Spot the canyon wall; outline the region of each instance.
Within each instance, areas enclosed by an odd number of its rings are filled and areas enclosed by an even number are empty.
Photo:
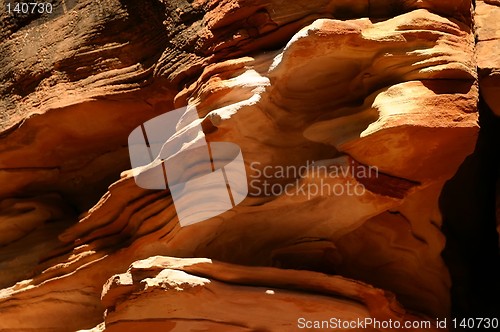
[[[500,39],[500,1],[451,0],[321,0],[299,1],[267,0],[102,0],[53,0],[53,13],[16,14],[2,11],[0,20],[0,331],[138,331],[295,331],[301,316],[309,321],[371,319],[412,323],[415,331],[431,331],[438,326],[423,328],[424,322],[453,317],[498,316],[499,275],[498,218],[498,183]],[[128,135],[145,121],[182,107],[197,111],[198,119],[183,118],[176,125],[177,135],[198,125],[204,130],[181,148],[201,142],[233,142],[241,148],[249,193],[236,207],[208,220],[182,228],[170,190],[145,189],[137,185],[134,175],[148,180],[164,163],[159,159],[144,168],[131,170]],[[305,191],[301,188],[364,188],[356,193]],[[332,174],[315,174],[311,162],[328,169],[359,170]],[[204,165],[200,163],[178,168],[180,178]],[[308,170],[299,174],[276,174],[283,168]],[[288,188],[294,194],[265,192],[269,188]],[[197,193],[201,197],[210,197],[209,189]],[[199,199],[191,196],[189,203],[196,207]],[[372,327],[373,332],[391,330]]]

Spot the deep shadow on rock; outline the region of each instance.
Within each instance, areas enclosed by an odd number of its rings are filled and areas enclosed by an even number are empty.
[[[448,239],[443,256],[450,270],[453,283],[452,290],[452,315],[459,318],[480,317],[497,317],[500,313],[500,305],[498,301],[500,294],[500,268],[499,245],[496,216],[496,189],[500,166],[500,119],[495,117],[485,102],[481,98],[480,103],[480,122],[481,128],[477,145],[474,154],[467,158],[457,173],[445,186],[440,199],[440,203],[444,220],[443,231]]]

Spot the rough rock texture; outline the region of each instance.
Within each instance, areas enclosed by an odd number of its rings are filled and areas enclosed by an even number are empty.
[[[207,259],[178,259],[162,257],[153,257],[146,260],[133,263],[126,273],[112,276],[103,288],[102,301],[106,309],[105,323],[106,331],[133,331],[138,329],[187,331],[195,329],[215,331],[253,331],[264,330],[283,331],[293,329],[298,317],[303,317],[309,320],[329,320],[332,312],[340,313],[339,319],[350,321],[358,319],[373,318],[381,321],[394,320],[402,323],[418,321],[418,317],[407,314],[399,305],[391,294],[362,283],[335,276],[329,276],[315,272],[287,270],[259,267],[245,267],[215,262]],[[278,307],[281,314],[275,315]]]
[[[500,15],[500,2],[492,0],[486,1],[477,1],[475,14],[477,46],[476,55],[480,79],[481,92],[487,104],[497,116],[500,116],[500,102],[498,97],[500,84],[500,58],[498,55],[500,52],[500,22],[497,20]]]
[[[415,321],[449,317],[453,312],[466,316],[486,291],[494,298],[495,275],[471,263],[475,260],[495,271],[498,261],[498,235],[494,230],[495,190],[485,190],[475,183],[495,184],[494,171],[484,172],[485,157],[498,147],[491,136],[496,124],[492,111],[500,115],[498,100],[498,1],[477,1],[475,12],[470,0],[414,1],[381,0],[363,1],[198,0],[99,1],[54,1],[54,14],[18,16],[2,12],[0,30],[0,286],[0,330],[74,331],[84,329],[119,331],[136,330],[290,331],[296,329],[296,320],[307,312],[312,319],[367,317]],[[237,142],[244,155],[250,194],[239,206],[211,220],[181,228],[169,190],[145,190],[135,184],[128,157],[127,137],[132,130],[147,120],[186,104],[197,109],[207,142]],[[361,195],[307,193],[263,195],[263,172],[269,167],[306,165],[313,160],[329,168],[354,167],[378,169],[369,176],[348,172],[334,178],[307,172],[298,176],[273,177],[270,184],[289,185],[294,189],[315,184],[365,186]],[[484,198],[493,205],[476,205],[487,217],[462,210]],[[473,187],[471,197],[461,195],[464,182]],[[150,164],[140,176],[148,177],[148,171],[162,165]],[[468,240],[480,245],[467,251]],[[498,170],[498,163],[490,162],[491,169]],[[477,296],[469,297],[481,283]]]
[[[467,158],[453,178],[447,183],[440,197],[440,204],[443,215],[443,229],[447,239],[444,257],[452,277],[453,314],[459,317],[499,316],[500,308],[497,299],[500,292],[500,261],[498,253],[499,244],[498,239],[499,224],[500,219],[496,218],[496,207],[495,198],[498,194],[497,184],[500,170],[500,156],[497,151],[500,144],[500,119],[494,115],[498,110],[491,92],[496,86],[489,84],[497,79],[498,66],[497,59],[498,48],[495,44],[498,20],[495,16],[500,5],[499,1],[476,1],[475,28],[477,44],[476,53],[479,75],[480,97],[479,109],[481,129],[474,154]]]
[[[477,41],[476,56],[478,62],[479,82],[481,89],[481,93],[484,100],[483,108],[487,110],[488,114],[492,111],[495,115],[500,116],[500,102],[498,97],[500,93],[500,58],[498,55],[500,52],[500,23],[498,19],[500,15],[500,1],[488,0],[490,1],[478,1],[476,5],[475,17],[476,25],[476,37]],[[498,146],[499,140],[497,132],[499,127],[498,120],[490,119],[490,133],[493,134],[489,138],[493,145]],[[497,213],[498,232],[500,233],[500,214]],[[496,169],[500,168],[499,160],[495,158],[496,164]],[[500,196],[500,188],[497,184],[497,192]],[[500,206],[500,199],[496,204]],[[498,207],[496,211],[500,211]]]

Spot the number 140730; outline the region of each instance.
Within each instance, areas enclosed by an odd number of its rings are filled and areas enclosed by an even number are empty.
[[[6,7],[9,14],[13,13],[14,14],[32,14],[36,13],[41,14],[48,13],[52,13],[53,7],[51,3],[33,2],[18,2],[14,3],[7,3]]]

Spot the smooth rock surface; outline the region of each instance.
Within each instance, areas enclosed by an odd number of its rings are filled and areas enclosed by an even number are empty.
[[[498,18],[496,1],[477,1],[475,12],[468,0],[428,1],[325,1],[288,2],[280,0],[173,1],[80,1],[54,1],[54,14],[21,18],[1,16],[0,32],[0,236],[0,330],[75,331],[196,330],[289,331],[306,312],[314,319],[370,317],[406,321],[451,317],[450,273],[441,256],[445,244],[440,199],[444,184],[453,177],[466,157],[474,151],[478,130],[478,103],[480,94],[497,113],[496,48]],[[195,107],[200,119],[178,125],[179,131],[199,120],[207,142],[234,142],[242,149],[250,194],[241,204],[215,218],[182,228],[169,190],[147,190],[136,186],[128,157],[127,138],[132,130],[151,118],[183,106]],[[303,168],[303,173],[277,174],[280,167]],[[160,163],[151,163],[140,174],[147,179]],[[181,178],[204,164],[177,170]],[[332,173],[316,174],[311,161]],[[272,187],[289,189],[289,193],[265,191]],[[345,188],[364,188],[356,194],[349,194]]]

